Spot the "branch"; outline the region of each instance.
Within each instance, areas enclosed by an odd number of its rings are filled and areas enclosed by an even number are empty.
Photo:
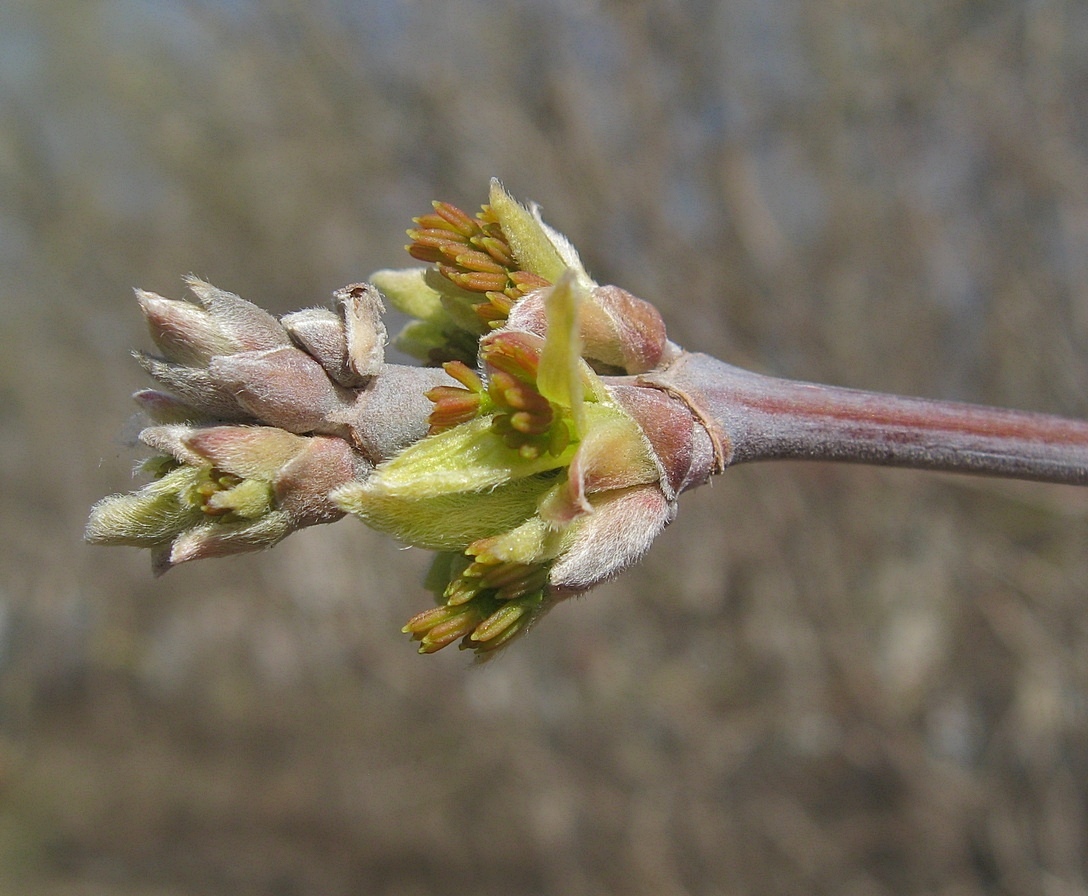
[[[617,287],[594,283],[570,243],[542,221],[535,206],[522,207],[495,181],[487,203],[474,218],[443,202],[414,220],[409,253],[430,267],[374,273],[371,283],[346,287],[335,294],[335,309],[309,309],[277,319],[239,297],[191,279],[195,303],[137,293],[159,356],[137,355],[162,389],[136,395],[151,422],[139,439],[158,453],[142,467],[152,480],[137,492],[105,498],[92,509],[85,536],[90,542],[148,547],[157,574],[181,562],[270,547],[295,530],[352,515],[408,544],[437,552],[426,582],[438,605],[413,617],[404,628],[427,654],[458,641],[484,659],[522,635],[557,602],[590,589],[635,563],[676,515],[679,495],[736,463],[781,459],[844,461],[1088,485],[1088,422],[1011,410],[874,393],[762,376],[672,344],[656,307]],[[394,342],[426,366],[386,365],[383,297],[413,319]]]
[[[1088,486],[1088,422],[1049,415],[963,403],[907,397],[776,378],[741,369],[704,354],[685,353],[668,367],[639,379],[682,399],[708,428],[717,446],[721,466],[757,461],[787,459],[836,461],[975,474]]]

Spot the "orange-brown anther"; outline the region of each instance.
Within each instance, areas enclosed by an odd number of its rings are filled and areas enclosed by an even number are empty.
[[[449,376],[463,384],[464,388],[456,386],[440,385],[429,390],[424,394],[435,406],[428,418],[431,434],[438,433],[473,419],[478,416],[481,409],[485,388],[481,379],[474,371],[461,361],[451,361],[442,366]]]
[[[406,247],[410,255],[420,261],[435,264],[442,275],[457,286],[469,292],[481,294],[485,300],[473,306],[476,313],[489,327],[501,327],[515,302],[526,294],[549,284],[543,277],[520,269],[496,216],[485,204],[474,220],[458,208],[447,203],[435,202],[434,212],[412,219],[416,226],[407,232],[413,243]]]
[[[478,415],[480,407],[480,395],[455,387],[440,386],[428,391],[425,396],[436,404],[428,419],[430,434],[441,432],[473,419]]]
[[[506,274],[474,270],[465,271],[446,265],[440,265],[439,270],[453,283],[468,291],[488,294],[501,290],[506,283]]]
[[[481,392],[485,389],[483,383],[479,375],[465,363],[460,361],[451,361],[443,365],[443,368],[448,375],[459,382],[468,389],[475,392]]]
[[[464,612],[436,625],[421,638],[420,652],[427,654],[435,652],[463,637],[473,630],[478,616],[471,612]]]
[[[510,279],[514,289],[519,296],[550,285],[549,281],[539,275],[529,272],[520,270],[511,272]]]
[[[482,348],[482,357],[489,368],[505,372],[525,383],[534,383],[538,374],[540,353],[543,343],[541,338],[529,333],[515,332],[505,332],[490,338]]]
[[[484,235],[472,241],[476,245],[506,269],[515,268],[516,262],[506,242],[494,236]],[[511,271],[511,279],[514,274],[523,272]]]
[[[410,255],[420,260],[437,263],[456,255],[464,245],[453,232],[441,229],[428,229],[410,230],[406,233],[411,237],[413,242],[407,247]]]
[[[506,272],[503,266],[485,252],[476,250],[458,252],[453,258],[457,265],[469,272],[475,271],[494,274],[503,274],[505,283]]]
[[[472,237],[479,229],[479,225],[468,215],[457,207],[449,203],[435,201],[431,204],[435,210],[434,216],[424,216],[428,218],[436,218],[466,237]]]
[[[482,356],[489,372],[488,395],[495,409],[491,427],[507,446],[518,451],[524,458],[534,458],[546,453],[559,455],[571,441],[570,429],[552,404],[538,392],[536,385],[542,340],[534,334],[510,331],[491,336],[483,345]]]
[[[527,611],[526,607],[516,604],[506,604],[492,614],[472,631],[471,642],[486,643],[499,637],[518,621]],[[477,644],[471,644],[468,646],[477,646]]]

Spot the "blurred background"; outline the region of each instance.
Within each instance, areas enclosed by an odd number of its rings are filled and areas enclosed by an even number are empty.
[[[474,211],[494,174],[574,240],[593,275],[659,304],[676,342],[767,373],[1088,417],[1088,5],[1067,0],[539,0],[175,2],[5,0],[0,18],[0,893],[140,896],[358,894],[1085,894],[1088,886],[1088,490],[846,466],[771,464],[737,468],[683,501],[679,518],[636,571],[553,613],[529,638],[483,669],[458,652],[420,658],[398,628],[430,599],[419,586],[428,560],[349,521],[301,533],[266,555],[195,564],[154,581],[145,553],[83,546],[85,513],[99,496],[128,489],[138,453],[124,446],[130,392],[147,384],[128,351],[150,346],[130,291],[135,285],[178,298],[189,271],[280,313],[315,304],[379,267],[407,265],[404,229],[438,197]]]

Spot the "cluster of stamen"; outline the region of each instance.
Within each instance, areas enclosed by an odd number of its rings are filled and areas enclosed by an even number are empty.
[[[495,328],[503,325],[511,308],[523,295],[550,284],[544,278],[520,269],[496,216],[488,205],[483,205],[475,219],[449,203],[433,202],[434,212],[412,219],[417,226],[407,232],[412,242],[406,249],[415,259],[435,264],[442,275],[464,290],[481,295],[481,301],[473,305],[474,312],[489,326]]]
[[[488,369],[488,394],[493,405],[492,430],[501,437],[507,446],[518,451],[525,459],[534,459],[546,453],[558,456],[572,440],[568,423],[558,408],[541,395],[536,386],[539,365],[540,339],[530,334],[504,331],[484,343],[481,354]]]
[[[483,375],[461,360],[446,361],[442,367],[457,384],[437,386],[425,393],[434,406],[428,420],[431,434],[443,432],[482,416],[491,417],[491,429],[506,445],[526,459],[561,455],[574,438],[569,413],[543,396],[537,385],[543,339],[533,334],[503,330],[482,339],[479,352]],[[462,555],[450,558],[453,568],[444,568],[434,589],[441,604],[413,616],[402,629],[418,642],[420,653],[433,653],[459,640],[461,649],[473,649],[479,654],[489,654],[523,632],[543,607],[550,562],[532,564],[500,559],[488,551],[488,538],[470,545]],[[450,203],[434,202],[433,213],[415,218],[408,251],[415,259],[436,265],[439,272],[457,287],[482,298],[471,307],[492,330],[503,326],[513,305],[526,294],[551,284],[545,278],[520,269],[496,214],[485,204],[474,219]]]
[[[478,374],[461,361],[448,362],[443,367],[461,386],[444,385],[432,388],[425,395],[435,406],[428,419],[431,434],[446,430],[485,414],[492,414],[491,429],[511,448],[527,459],[534,459],[547,452],[557,457],[571,443],[571,429],[559,409],[540,394],[535,384],[539,367],[539,337],[523,333],[506,332],[490,337],[484,344],[481,353],[488,372],[488,381],[486,387]]]
[[[199,471],[197,482],[191,488],[191,499],[202,511],[206,515],[212,517],[226,517],[233,512],[230,508],[218,506],[212,501],[213,496],[221,492],[230,490],[241,484],[244,480],[235,474],[224,472],[213,466],[209,466]]]
[[[522,632],[542,603],[548,568],[546,564],[534,565],[477,558],[471,559],[471,547],[462,560],[468,564],[450,582],[443,593],[444,604],[422,612],[411,618],[402,630],[420,642],[420,653],[433,653],[459,640],[461,649],[473,649],[479,654],[489,653],[501,647]]]
[[[450,377],[463,385],[459,386],[437,386],[427,391],[425,395],[435,406],[428,418],[430,434],[439,433],[475,418],[485,409],[488,403],[486,387],[478,374],[462,361],[451,361],[443,364],[443,368]]]

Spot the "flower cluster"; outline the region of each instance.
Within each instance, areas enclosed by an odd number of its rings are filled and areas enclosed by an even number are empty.
[[[455,359],[470,367],[477,366],[480,338],[501,325],[541,333],[545,324],[540,294],[566,272],[590,294],[582,310],[581,334],[583,355],[599,374],[642,373],[658,367],[667,357],[665,326],[654,306],[615,286],[598,286],[588,275],[572,243],[542,220],[538,206],[522,207],[496,181],[492,181],[489,199],[475,220],[451,204],[435,203],[435,213],[416,218],[408,251],[417,259],[434,262],[432,267],[375,271],[370,280],[394,307],[414,318],[395,339],[396,348],[433,366]]]
[[[376,273],[371,282],[338,290],[335,309],[309,309],[277,319],[237,296],[190,279],[196,302],[172,301],[143,291],[137,295],[158,353],[137,356],[161,387],[135,396],[150,420],[139,439],[158,453],[140,468],[152,481],[132,494],[107,497],[93,508],[86,535],[93,543],[149,546],[158,573],[182,561],[268,547],[296,529],[351,514],[406,543],[437,552],[426,583],[439,605],[414,616],[404,628],[427,654],[455,642],[487,657],[518,636],[559,600],[584,591],[635,562],[674,515],[679,492],[706,479],[714,466],[710,438],[682,402],[638,378],[677,356],[654,307],[622,290],[594,283],[570,243],[493,181],[489,201],[475,218],[444,202],[414,221],[408,253],[429,267]],[[427,363],[422,368],[385,364],[381,293],[413,319],[396,339],[397,346]]]
[[[467,272],[450,270],[454,262],[476,270],[505,261],[492,280],[473,281],[497,288],[512,268],[548,283],[502,307],[504,318],[487,317],[490,330],[477,329],[472,364],[460,357],[442,365],[457,385],[443,384],[426,393],[434,404],[428,436],[377,467],[368,478],[342,486],[332,497],[342,508],[406,543],[438,551],[427,582],[439,605],[414,616],[404,628],[428,654],[457,641],[485,657],[525,631],[556,602],[589,589],[635,562],[674,516],[678,492],[708,476],[712,451],[684,406],[661,391],[633,382],[631,377],[660,365],[673,351],[656,310],[622,290],[593,283],[568,242],[493,184],[491,200],[476,223],[451,206],[436,206],[436,216],[419,219],[412,254],[437,263],[438,269],[375,275],[394,304],[420,318],[401,335],[410,348],[426,345],[426,358],[447,357],[467,330],[458,326],[461,295],[436,279],[436,273],[463,289]],[[499,241],[487,260],[462,248],[472,225],[479,246]],[[427,326],[428,342],[417,339]]]

